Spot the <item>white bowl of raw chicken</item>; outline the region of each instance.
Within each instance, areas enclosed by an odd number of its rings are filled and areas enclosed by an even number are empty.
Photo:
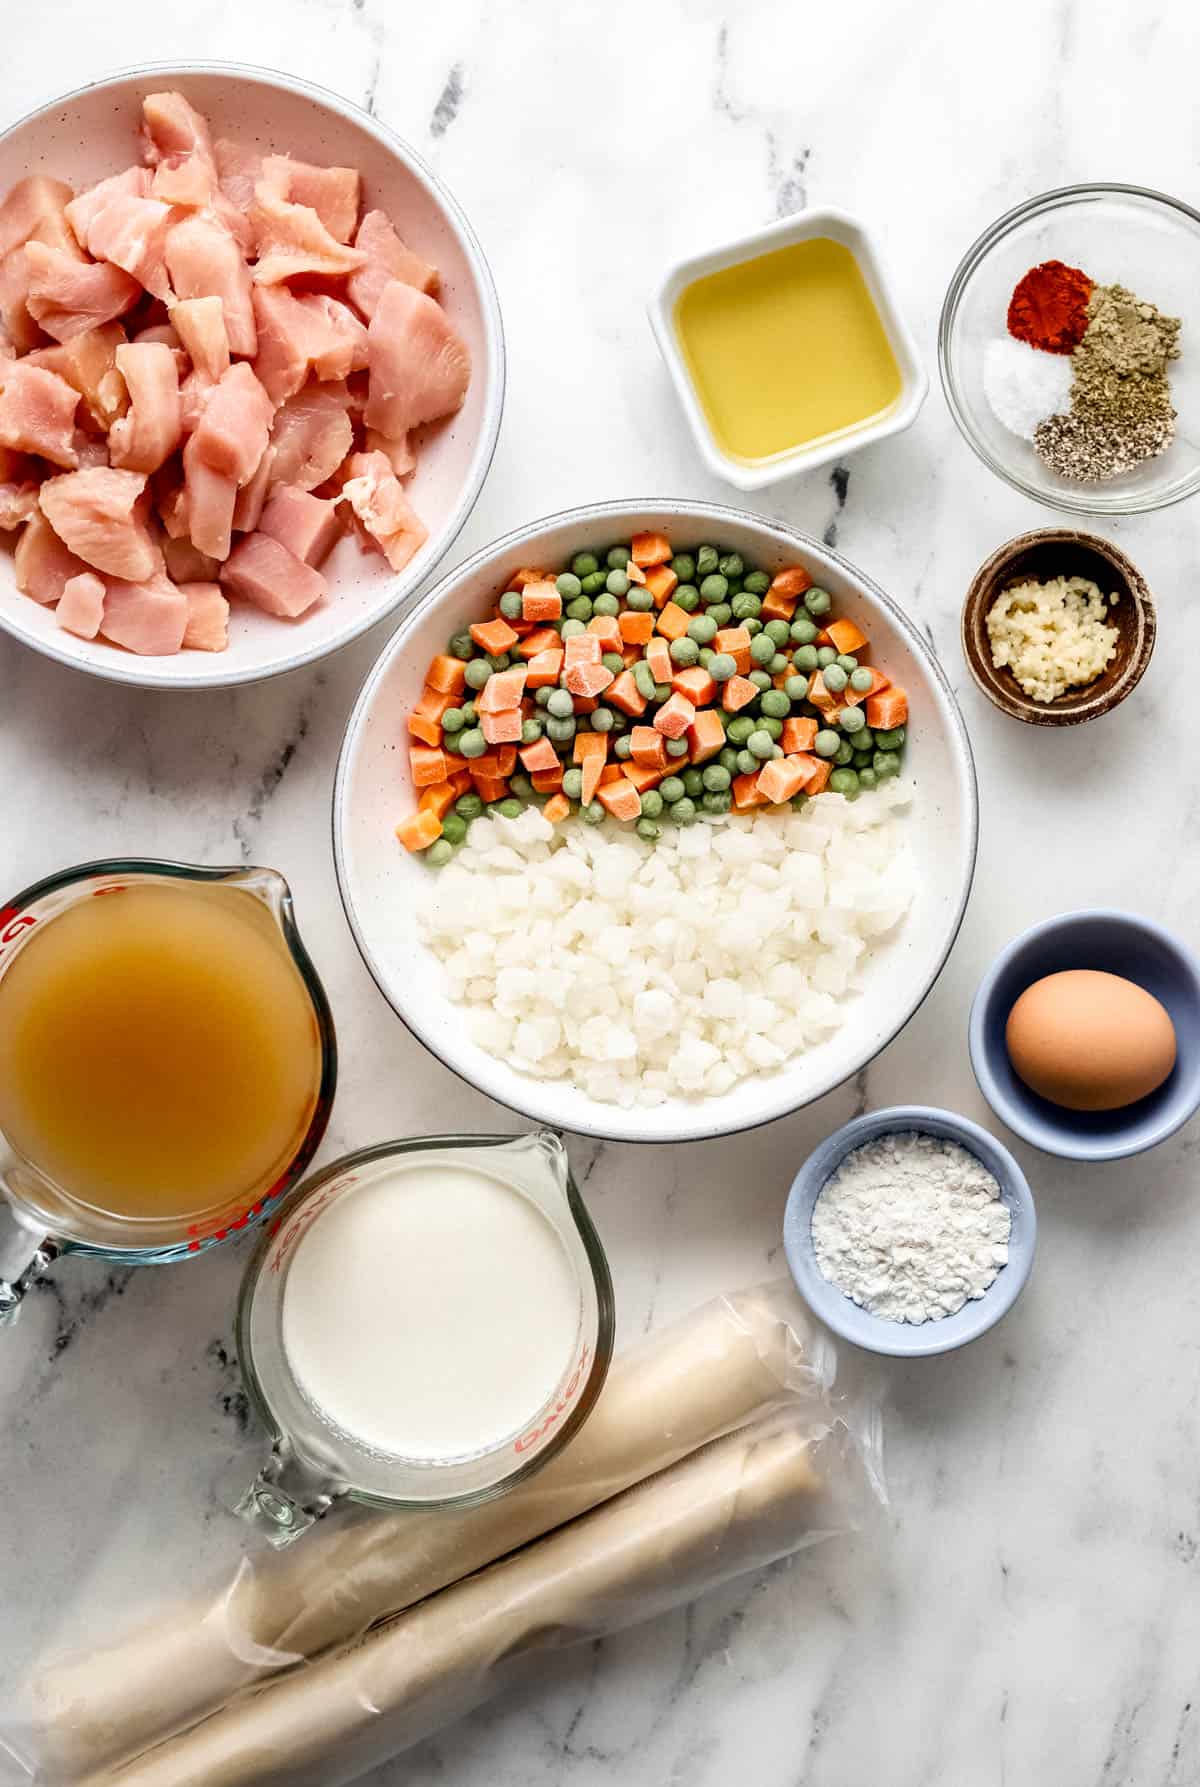
[[[416,155],[384,126],[347,101],[295,78],[237,64],[156,65],[110,77],[46,105],[0,136],[0,198],[27,174],[49,174],[80,191],[138,160],[141,102],[148,93],[176,90],[210,120],[213,136],[311,163],[356,167],[362,175],[362,210],[383,209],[414,252],[439,270],[436,296],[471,355],[471,378],[459,412],[419,432],[416,468],[403,488],[429,533],[425,542],[399,573],[347,531],[321,566],[329,595],[298,620],[286,620],[234,599],[224,651],[185,650],[169,656],[140,656],[100,639],[80,639],[56,624],[54,612],[16,589],[11,535],[0,536],[0,626],[46,655],[115,681],[163,687],[203,687],[254,681],[305,665],[334,651],[401,606],[447,551],[474,505],[493,456],[503,402],[504,356],[501,320],[492,277],[471,228],[455,200]]]
[[[763,1124],[828,1093],[872,1059],[904,1026],[935,984],[959,929],[973,878],[978,828],[976,781],[967,732],[945,674],[916,624],[886,594],[837,554],[785,526],[729,507],[683,502],[623,503],[583,507],[536,522],[481,550],[443,579],[397,630],[365,682],[348,725],[336,779],[333,820],[336,868],[345,909],[361,953],[378,986],[402,1020],[430,1050],[471,1085],[536,1121],[580,1133],[623,1141],[662,1142],[706,1139]],[[409,771],[405,718],[421,694],[426,666],[452,635],[485,616],[518,566],[561,570],[574,552],[602,550],[641,531],[660,532],[683,552],[707,540],[770,573],[799,560],[833,596],[835,611],[860,625],[880,663],[908,692],[910,715],[905,763],[917,790],[903,827],[915,870],[915,893],[909,911],[868,962],[861,991],[849,997],[844,1021],[832,1035],[774,1071],[756,1073],[719,1095],[673,1096],[651,1107],[625,1108],[590,1097],[576,1078],[538,1079],[479,1047],[469,1033],[469,1008],[447,997],[445,968],[420,937],[415,913],[437,897],[437,871],[398,845],[394,827],[417,806]]]

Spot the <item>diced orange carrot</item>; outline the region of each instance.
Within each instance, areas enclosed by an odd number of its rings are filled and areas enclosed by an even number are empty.
[[[563,771],[562,766],[556,761],[556,766],[552,769],[532,773],[530,778],[533,788],[540,793],[552,793],[562,786]]]
[[[521,642],[518,648],[519,655],[528,660],[548,650],[562,650],[562,642],[559,633],[554,628],[541,628],[527,635]]]
[[[604,652],[599,637],[586,631],[580,634],[573,635],[562,642],[564,653],[564,666],[568,669],[575,665],[599,663]]]
[[[865,706],[867,722],[873,729],[890,730],[906,723],[908,715],[907,695],[903,688],[893,685],[887,689],[868,697]]]
[[[570,816],[571,810],[571,803],[564,794],[557,793],[548,800],[543,809],[543,815],[551,824],[556,823]]]
[[[519,709],[528,674],[526,667],[522,665],[502,672],[493,673],[476,698],[477,711],[482,714]]]
[[[817,722],[810,718],[793,716],[784,720],[779,743],[785,755],[810,751],[818,730]]]
[[[482,800],[490,804],[505,798],[509,790],[508,780],[501,778],[489,778],[473,772],[473,779],[476,789]]]
[[[679,579],[667,564],[659,564],[646,571],[646,586],[653,594],[656,607],[661,609],[668,601],[673,591],[678,585]]]
[[[824,790],[830,778],[834,765],[829,759],[817,759],[817,768],[815,774],[810,777],[805,791],[811,795],[816,795]]]
[[[521,617],[514,617],[508,622],[514,630],[522,639],[537,629],[537,623],[525,620]]]
[[[870,669],[872,679],[871,686],[866,690],[860,692],[853,690],[849,683],[843,695],[843,699],[847,705],[859,705],[889,686],[889,680],[886,675],[873,667],[865,667]]]
[[[671,549],[666,537],[653,532],[643,532],[634,535],[631,544],[631,555],[634,563],[642,568],[661,564],[670,559]]]
[[[446,711],[457,704],[458,698],[453,694],[439,690],[427,684],[423,689],[421,695],[413,710],[425,717],[439,722]]]
[[[784,757],[766,762],[758,773],[757,788],[771,804],[780,804],[789,800],[802,789],[807,779],[804,765]]]
[[[804,567],[797,565],[783,568],[773,577],[770,589],[785,595],[798,597],[804,594],[812,587],[813,579]]]
[[[583,714],[595,711],[599,704],[598,699],[575,695],[574,700],[575,714]]]
[[[605,786],[613,781],[622,779],[624,771],[631,767],[628,763],[621,765],[613,763],[608,763],[602,768],[598,786]]]
[[[734,778],[732,785],[734,810],[742,811],[767,804],[767,797],[757,788],[757,771]]]
[[[826,687],[822,673],[819,669],[812,677],[809,686],[807,700],[828,717],[841,704],[837,695]]]
[[[445,742],[443,742],[443,753],[447,768],[446,780],[454,782],[465,772],[469,776],[469,765],[468,760],[459,754],[453,753],[446,748]],[[466,783],[458,791],[465,792]]]
[[[558,758],[552,742],[545,736],[521,749],[519,754],[523,768],[530,773],[553,769],[558,763]]]
[[[428,746],[435,747],[440,745],[442,736],[441,722],[421,713],[417,708],[408,715],[407,728],[409,734]]]
[[[576,732],[573,744],[573,763],[580,764],[593,757],[598,757],[602,763],[607,759],[609,739],[607,734],[588,731]]]
[[[656,684],[670,682],[674,671],[674,666],[666,639],[661,637],[654,637],[648,642],[645,652],[645,659]]]
[[[814,644],[819,648],[831,645],[831,639],[828,630],[823,627],[818,631]]]
[[[706,705],[714,699],[717,686],[708,671],[698,664],[686,669],[676,671],[672,678],[672,688],[683,695],[698,708]]]
[[[764,625],[770,620],[791,621],[798,605],[798,598],[768,591],[761,601],[760,618]]]
[[[867,645],[867,638],[853,622],[844,618],[829,622],[827,629],[830,642],[840,654],[853,654]]]
[[[583,762],[581,773],[581,802],[584,806],[589,805],[594,798],[599,784],[601,774],[605,766],[604,757],[594,754]]]
[[[548,580],[548,575],[544,570],[531,568],[522,568],[513,573],[507,584],[508,589],[522,590],[525,586]]]
[[[667,738],[679,739],[685,735],[696,717],[696,707],[686,696],[676,692],[671,694],[665,703],[658,709],[653,722],[655,728]]]
[[[649,612],[639,612],[632,610],[625,610],[618,616],[618,624],[621,640],[628,644],[645,645],[653,634],[655,623],[655,616]]]
[[[433,659],[426,673],[426,684],[434,689],[454,695],[460,694],[465,686],[466,661],[444,654],[437,654]]]
[[[498,616],[493,620],[472,625],[469,630],[472,640],[484,651],[490,655],[499,655],[508,651],[518,641],[518,636],[503,617]]]
[[[697,711],[688,733],[690,763],[699,765],[717,754],[725,746],[726,740],[725,730],[719,715],[715,709],[708,708]]]
[[[448,784],[452,789],[456,798],[467,791],[471,786],[471,776],[468,768],[464,768],[450,775],[448,779]]]
[[[469,761],[469,765],[473,778],[479,775],[492,779],[505,779],[513,773],[517,760],[517,749],[515,745],[507,743],[489,750],[480,757]]]
[[[638,725],[632,728],[630,735],[632,749],[631,754],[634,762],[650,768],[662,768],[666,762],[666,739],[664,734],[652,727]]]
[[[597,792],[597,798],[609,814],[621,821],[635,821],[641,814],[641,796],[626,776],[600,787]]]
[[[539,652],[530,658],[527,682],[527,688],[532,689],[556,685],[562,672],[563,654],[560,649]]]
[[[819,793],[827,781],[833,765],[827,760],[808,753],[791,754],[788,759],[803,771],[804,779],[802,786],[804,791],[810,793]]]
[[[515,744],[520,742],[522,731],[522,717],[519,709],[513,708],[495,712],[484,713],[480,715],[480,726],[485,739],[489,745]]]
[[[413,745],[408,749],[413,783],[417,786],[428,786],[445,780],[447,776],[446,756],[440,748],[430,748],[420,745]]]
[[[559,618],[562,612],[562,599],[554,583],[550,581],[528,583],[522,590],[522,619],[531,622],[543,622]]]
[[[621,773],[637,788],[640,793],[657,786],[664,779],[666,768],[653,768],[627,759],[621,766]]]
[[[613,672],[601,663],[581,663],[570,666],[565,675],[565,687],[574,697],[594,698],[607,689],[614,681]]]
[[[423,790],[418,803],[419,811],[433,811],[439,819],[444,817],[456,798],[456,794],[453,785],[449,781],[431,785]]]
[[[713,651],[733,656],[739,675],[748,675],[751,666],[751,635],[743,626],[719,629],[713,643]]]
[[[626,563],[626,573],[631,581],[643,586],[647,583],[646,572],[631,559]]]
[[[441,821],[437,814],[427,809],[416,813],[396,827],[396,835],[404,847],[411,852],[423,850],[436,841],[442,831]]]
[[[656,623],[656,632],[669,642],[678,639],[687,632],[690,617],[686,611],[672,601],[664,606],[658,616]]]
[[[593,616],[587,625],[587,631],[600,639],[603,651],[620,651],[623,641],[618,622],[618,617],[606,614]]]
[[[755,699],[759,692],[755,685],[744,676],[736,675],[726,681],[722,690],[722,706],[726,712],[735,713]]]
[[[641,694],[629,670],[618,676],[606,693],[608,702],[619,709],[630,717],[637,717],[645,712],[647,701]]]

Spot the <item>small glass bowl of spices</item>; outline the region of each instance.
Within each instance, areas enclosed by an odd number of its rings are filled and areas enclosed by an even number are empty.
[[[1061,510],[1085,514],[1120,514],[1150,511],[1180,501],[1200,486],[1200,212],[1168,196],[1132,186],[1090,184],[1061,189],[1027,201],[998,220],[972,246],[955,272],[943,306],[939,335],[939,366],[950,412],[970,445],[993,471],[1029,496]]]

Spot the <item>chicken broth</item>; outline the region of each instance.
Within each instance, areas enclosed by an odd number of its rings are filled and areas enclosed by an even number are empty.
[[[321,1080],[321,1040],[308,992],[268,909],[251,893],[225,886],[166,881],[131,885],[84,900],[36,926],[0,981],[0,1130],[27,1161],[76,1202],[114,1216],[144,1221],[199,1216],[252,1202],[292,1162],[313,1117]]]

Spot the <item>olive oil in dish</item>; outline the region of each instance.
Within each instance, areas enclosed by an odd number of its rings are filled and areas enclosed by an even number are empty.
[[[321,1081],[321,1040],[308,991],[268,908],[251,892],[218,884],[158,880],[105,890],[38,924],[0,980],[0,1131],[26,1160],[78,1204],[132,1221],[197,1217],[251,1202],[292,1162],[313,1118]]]
[[[692,281],[675,302],[675,328],[702,408],[717,443],[727,454],[749,461],[763,460],[877,420],[900,399],[903,381],[899,365],[857,259],[844,243],[818,236],[744,261]]]

